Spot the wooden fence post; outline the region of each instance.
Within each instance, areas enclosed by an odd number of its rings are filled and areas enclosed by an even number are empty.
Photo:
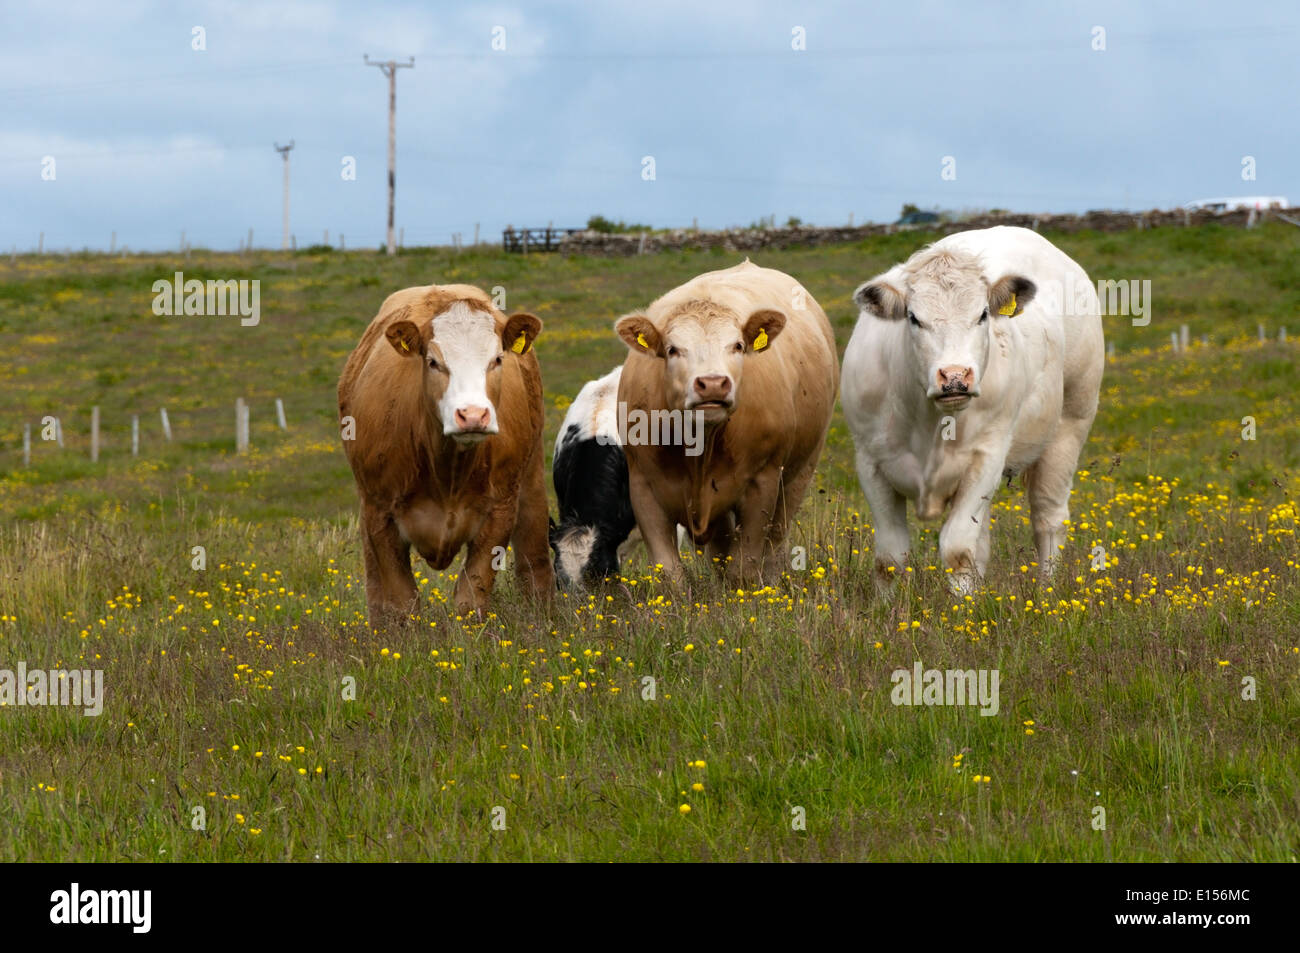
[[[160,414],[162,430],[166,441],[170,442],[172,439],[172,433],[167,410],[164,408],[160,408]]]
[[[248,449],[248,433],[247,429],[248,419],[248,408],[244,399],[241,397],[236,399],[235,411],[236,450],[238,454],[246,453]]]
[[[132,414],[132,457],[138,457],[139,447],[139,414]]]
[[[99,454],[100,428],[100,408],[97,406],[92,407],[91,424],[91,462],[98,462]]]
[[[30,466],[31,446],[31,424],[24,424],[23,437],[23,463],[24,467]]]
[[[275,404],[278,424],[281,430],[287,430],[287,424],[282,399],[276,397]]]

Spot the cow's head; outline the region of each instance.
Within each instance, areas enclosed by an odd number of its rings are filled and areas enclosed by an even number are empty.
[[[423,364],[424,393],[445,434],[463,444],[475,443],[498,432],[497,404],[500,398],[502,367],[507,352],[526,353],[541,330],[541,320],[529,313],[516,313],[501,323],[488,304],[471,298],[446,302],[423,328],[405,317],[390,323],[386,331],[387,340],[400,355]]]
[[[735,409],[740,390],[743,365],[747,355],[762,356],[785,326],[787,318],[781,311],[764,309],[742,316],[713,302],[696,300],[688,302],[676,309],[658,325],[640,313],[625,315],[616,323],[616,331],[632,351],[644,354],[662,362],[667,409],[699,412],[707,426],[725,421]]]
[[[960,252],[929,247],[901,266],[860,286],[852,296],[863,312],[885,321],[907,322],[905,330],[910,369],[926,396],[945,412],[961,410],[980,394],[983,376],[988,366],[992,322],[1019,315],[1036,294],[1036,284],[1021,275],[1008,274],[989,285],[978,257]]]

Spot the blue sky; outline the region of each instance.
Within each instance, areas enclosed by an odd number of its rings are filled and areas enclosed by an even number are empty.
[[[292,230],[301,245],[345,233],[349,247],[382,243],[385,223],[387,83],[362,57],[416,57],[398,77],[397,219],[409,244],[448,243],[453,231],[496,239],[503,225],[582,225],[592,213],[664,227],[745,225],[767,214],[822,224],[893,220],[904,201],[951,209],[1000,208],[1034,211],[1167,207],[1219,195],[1284,195],[1300,203],[1300,128],[1295,124],[1300,7],[1293,3],[842,3],[680,2],[577,4],[250,2],[2,2],[0,10],[0,250],[31,249],[43,230],[47,248],[107,247],[111,233],[134,250],[176,247],[182,228],[192,244],[233,249],[252,227],[257,245],[279,245],[283,167],[272,143],[292,140]],[[356,181],[340,176],[344,155],[356,158]],[[1242,161],[1253,156],[1256,181],[1242,181]],[[193,50],[193,27],[203,27],[206,50]],[[645,156],[655,157],[655,180],[642,178]],[[505,50],[491,49],[495,27],[504,27]],[[944,157],[953,157],[956,178],[943,179]],[[45,157],[54,157],[54,179],[42,178]],[[1094,49],[1097,26],[1105,30],[1105,50]],[[807,49],[791,48],[800,27]]]

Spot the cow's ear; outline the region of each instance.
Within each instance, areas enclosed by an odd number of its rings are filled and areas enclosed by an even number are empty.
[[[992,314],[1006,316],[1014,316],[1023,312],[1024,308],[1035,296],[1037,289],[1035,283],[1029,279],[1018,275],[1005,275],[991,286],[989,296],[989,309]]]
[[[753,312],[748,319],[743,330],[743,337],[747,350],[756,353],[764,351],[780,333],[786,325],[787,319],[782,312],[771,309],[764,309]]]
[[[894,286],[881,280],[874,280],[860,285],[854,293],[853,300],[860,308],[880,318],[888,320],[902,320],[906,315],[905,296]]]
[[[425,341],[418,327],[412,322],[408,320],[401,320],[390,324],[385,333],[387,339],[393,348],[402,356],[424,356],[426,352]]]
[[[502,340],[503,348],[521,355],[528,352],[532,347],[533,342],[540,333],[542,328],[542,321],[532,314],[524,312],[512,314],[507,320],[502,331]]]
[[[645,315],[636,313],[623,316],[617,321],[615,327],[616,333],[621,337],[631,350],[656,357],[663,357],[662,339],[660,334],[653,324]]]

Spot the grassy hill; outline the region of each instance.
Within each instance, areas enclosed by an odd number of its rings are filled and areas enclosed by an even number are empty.
[[[0,856],[7,860],[531,859],[1294,860],[1300,837],[1300,772],[1293,748],[1300,721],[1300,566],[1296,543],[1300,412],[1293,339],[1300,335],[1300,230],[1278,223],[1249,231],[1212,227],[1051,236],[1095,278],[1151,279],[1154,320],[1105,319],[1115,349],[1072,503],[1072,545],[1052,586],[1035,583],[1024,495],[1018,486],[1000,491],[987,589],[956,601],[935,566],[937,526],[918,527],[914,571],[889,601],[869,584],[870,521],[852,470],[852,444],[839,416],[792,542],[807,548],[807,565],[763,591],[724,590],[699,563],[680,592],[639,563],[605,592],[560,597],[549,612],[518,604],[508,573],[499,579],[493,616],[460,620],[444,601],[454,579],[417,563],[426,600],[418,626],[386,634],[366,627],[353,484],[338,443],[334,387],[344,359],[388,292],[414,284],[459,281],[506,290],[508,309],[538,313],[550,447],[567,404],[582,384],[623,360],[612,321],[695,274],[735,263],[739,255],[695,252],[610,260],[413,249],[393,259],[366,252],[0,258],[0,668],[103,668],[106,698],[100,718],[55,708],[0,707]],[[799,277],[831,316],[842,350],[856,316],[848,298],[856,285],[916,250],[925,237],[911,232],[851,245],[771,253],[755,260]],[[998,669],[1002,698],[996,718],[965,707],[894,707],[889,673],[920,660],[926,668]],[[259,279],[262,318],[154,316],[152,283],[179,270],[188,278]],[[252,452],[234,454],[234,401],[252,404]],[[89,413],[101,407],[104,444],[98,464],[89,461]],[[38,438],[45,414],[63,420],[64,448]],[[1175,356],[1168,336],[1186,322],[1194,347]],[[32,466],[21,467],[22,424],[33,425]],[[141,454],[130,457],[130,415],[141,415]],[[175,440],[162,441],[157,410],[169,408]],[[275,426],[274,399],[285,403],[289,429]],[[206,569],[192,569],[194,546],[205,547]],[[1254,418],[1256,440],[1242,440],[1243,417]],[[1095,546],[1106,550],[1108,568],[1093,571]]]

